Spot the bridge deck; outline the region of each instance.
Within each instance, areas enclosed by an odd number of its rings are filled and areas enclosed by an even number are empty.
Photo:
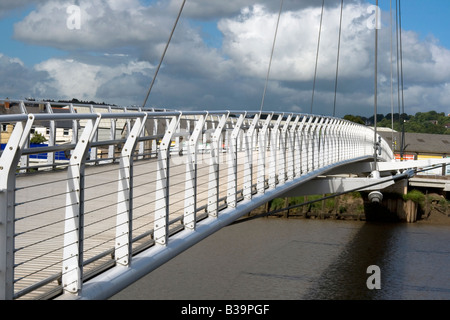
[[[67,169],[48,172],[41,172],[37,174],[19,175],[17,179],[16,206],[16,221],[15,291],[19,292],[41,281],[53,278],[48,286],[24,296],[27,299],[39,297],[48,293],[49,288],[61,292],[60,281],[62,266],[66,197]],[[113,253],[116,223],[118,178],[118,164],[110,164],[102,166],[87,166],[85,173],[84,227],[84,261],[94,261],[85,266],[84,274],[88,277],[100,269],[114,265]],[[153,233],[155,213],[156,158],[135,162],[133,169],[134,173],[133,190],[133,236],[136,240],[133,244],[133,249],[137,251],[153,244]],[[171,158],[178,164],[170,167],[170,215],[169,220],[174,222],[171,228],[172,232],[183,227],[185,179],[185,167],[186,157],[176,155]],[[198,166],[197,205],[199,218],[206,214],[206,207],[208,199],[209,154],[205,154]],[[238,185],[243,185],[243,164],[240,160]],[[221,185],[219,198],[226,198],[226,185]],[[220,166],[220,175],[226,175],[227,166]]]

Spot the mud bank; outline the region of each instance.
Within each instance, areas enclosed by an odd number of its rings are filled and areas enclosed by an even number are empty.
[[[433,224],[450,225],[450,202],[438,194],[425,194],[414,192],[408,195],[404,196],[397,194],[384,194],[382,203],[371,203],[368,199],[367,194],[358,192],[351,193],[324,200],[320,200],[328,195],[307,196],[292,198],[283,198],[276,199],[257,209],[248,214],[247,217],[295,218],[314,219],[352,220],[367,221],[384,221]]]

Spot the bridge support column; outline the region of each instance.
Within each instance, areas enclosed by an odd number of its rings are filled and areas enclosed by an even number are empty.
[[[0,300],[12,300],[14,297],[14,256],[15,246],[14,242],[15,232],[15,207],[16,169],[19,163],[23,149],[28,140],[31,128],[34,121],[34,116],[29,114],[27,122],[17,122],[0,159]]]

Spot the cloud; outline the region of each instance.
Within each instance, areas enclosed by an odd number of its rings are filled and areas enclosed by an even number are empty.
[[[243,8],[250,7],[255,5],[265,7],[270,12],[278,12],[280,7],[280,1],[266,0],[234,0],[222,1],[200,0],[187,0],[183,13],[185,17],[207,20],[221,18],[230,18],[240,14]],[[303,0],[299,1],[283,1],[283,11],[296,11],[308,8],[320,7],[322,3],[321,1],[313,0]],[[170,7],[173,13],[174,12],[178,11],[183,0],[170,0]],[[325,4],[328,7],[336,7],[339,3],[326,1]],[[350,0],[346,2],[349,4],[358,1]]]
[[[3,0],[0,4],[0,18],[4,17],[5,16],[12,11],[23,7],[31,4],[35,1],[31,0]]]
[[[47,1],[40,4],[26,17],[15,25],[14,38],[18,40],[33,44],[49,46],[65,50],[109,50],[113,48],[141,45],[153,41],[162,41],[163,37],[168,31],[162,33],[161,30],[168,30],[167,20],[161,15],[161,11],[156,7],[142,7],[138,0],[128,0],[124,1],[110,0],[88,1],[80,0],[79,4],[80,12],[80,29],[69,28],[67,24],[73,13],[66,11],[74,3],[70,1]]]
[[[78,98],[84,100],[95,100],[124,105],[142,104],[181,4],[181,0],[163,2],[157,1],[120,0],[78,1],[81,11],[80,30],[72,30],[66,26],[68,15],[66,9],[73,1],[41,1],[24,19],[15,25],[14,39],[30,44],[49,46],[67,51],[67,57],[51,58],[29,69],[13,58],[0,57],[6,71],[13,70],[27,76],[16,79],[26,92],[45,98]],[[172,108],[202,109],[259,109],[267,72],[279,7],[279,1],[232,0],[228,1],[189,0],[173,38],[149,100],[152,106]],[[266,110],[300,111],[309,113],[311,101],[320,15],[320,1],[286,1],[281,18],[265,103]],[[337,98],[338,115],[360,113],[365,116],[373,113],[374,89],[374,31],[366,26],[372,14],[368,9],[370,4],[362,0],[346,1],[344,10]],[[448,110],[450,74],[450,51],[431,38],[421,40],[415,32],[405,30],[403,34],[406,107],[413,111],[426,108]],[[331,114],[333,107],[340,5],[327,3],[324,14],[313,113]],[[379,73],[379,113],[390,113],[390,34],[385,22],[384,28],[380,30]],[[212,33],[221,33],[221,46],[209,46],[204,35],[213,27]],[[13,8],[12,2],[5,2],[0,10]],[[9,89],[3,92],[20,93],[9,85]],[[21,1],[26,5],[33,1]]]
[[[144,89],[143,82],[148,79],[150,72],[154,67],[148,62],[134,60],[130,60],[125,56],[106,56],[101,59],[101,64],[67,58],[68,59],[51,59],[39,64],[35,68],[36,71],[45,72],[48,74],[46,84],[39,87],[41,95],[47,91],[56,91],[56,95],[64,99],[78,98],[84,100],[95,100],[117,104],[125,104],[130,101],[130,97],[136,96],[136,89]],[[141,94],[143,97],[143,90]]]
[[[5,95],[4,97],[24,99],[28,97],[33,97],[37,92],[36,82],[46,83],[46,72],[41,72],[27,68],[20,59],[8,57],[0,53],[0,92]]]

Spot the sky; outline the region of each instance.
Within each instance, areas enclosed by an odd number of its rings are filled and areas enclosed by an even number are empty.
[[[322,0],[284,0],[274,48],[275,33],[281,2],[273,0],[187,0],[148,100],[145,107],[185,110],[241,110],[309,113],[342,117],[347,114],[370,116],[374,114],[375,72],[375,56],[374,1],[360,0],[344,0],[338,82],[336,78],[340,9],[340,0],[326,0],[320,37],[319,55],[316,60]],[[0,98],[23,99],[83,100],[125,106],[142,106],[183,0],[1,0],[0,8]],[[404,104],[398,104],[397,57],[394,20],[391,29],[390,16],[390,0],[378,0],[381,11],[381,25],[378,31],[377,112],[384,114],[401,111],[411,114],[429,111],[450,113],[450,18],[450,0],[410,0],[401,2]],[[391,33],[394,45],[391,64]],[[397,1],[392,1],[394,11]]]

